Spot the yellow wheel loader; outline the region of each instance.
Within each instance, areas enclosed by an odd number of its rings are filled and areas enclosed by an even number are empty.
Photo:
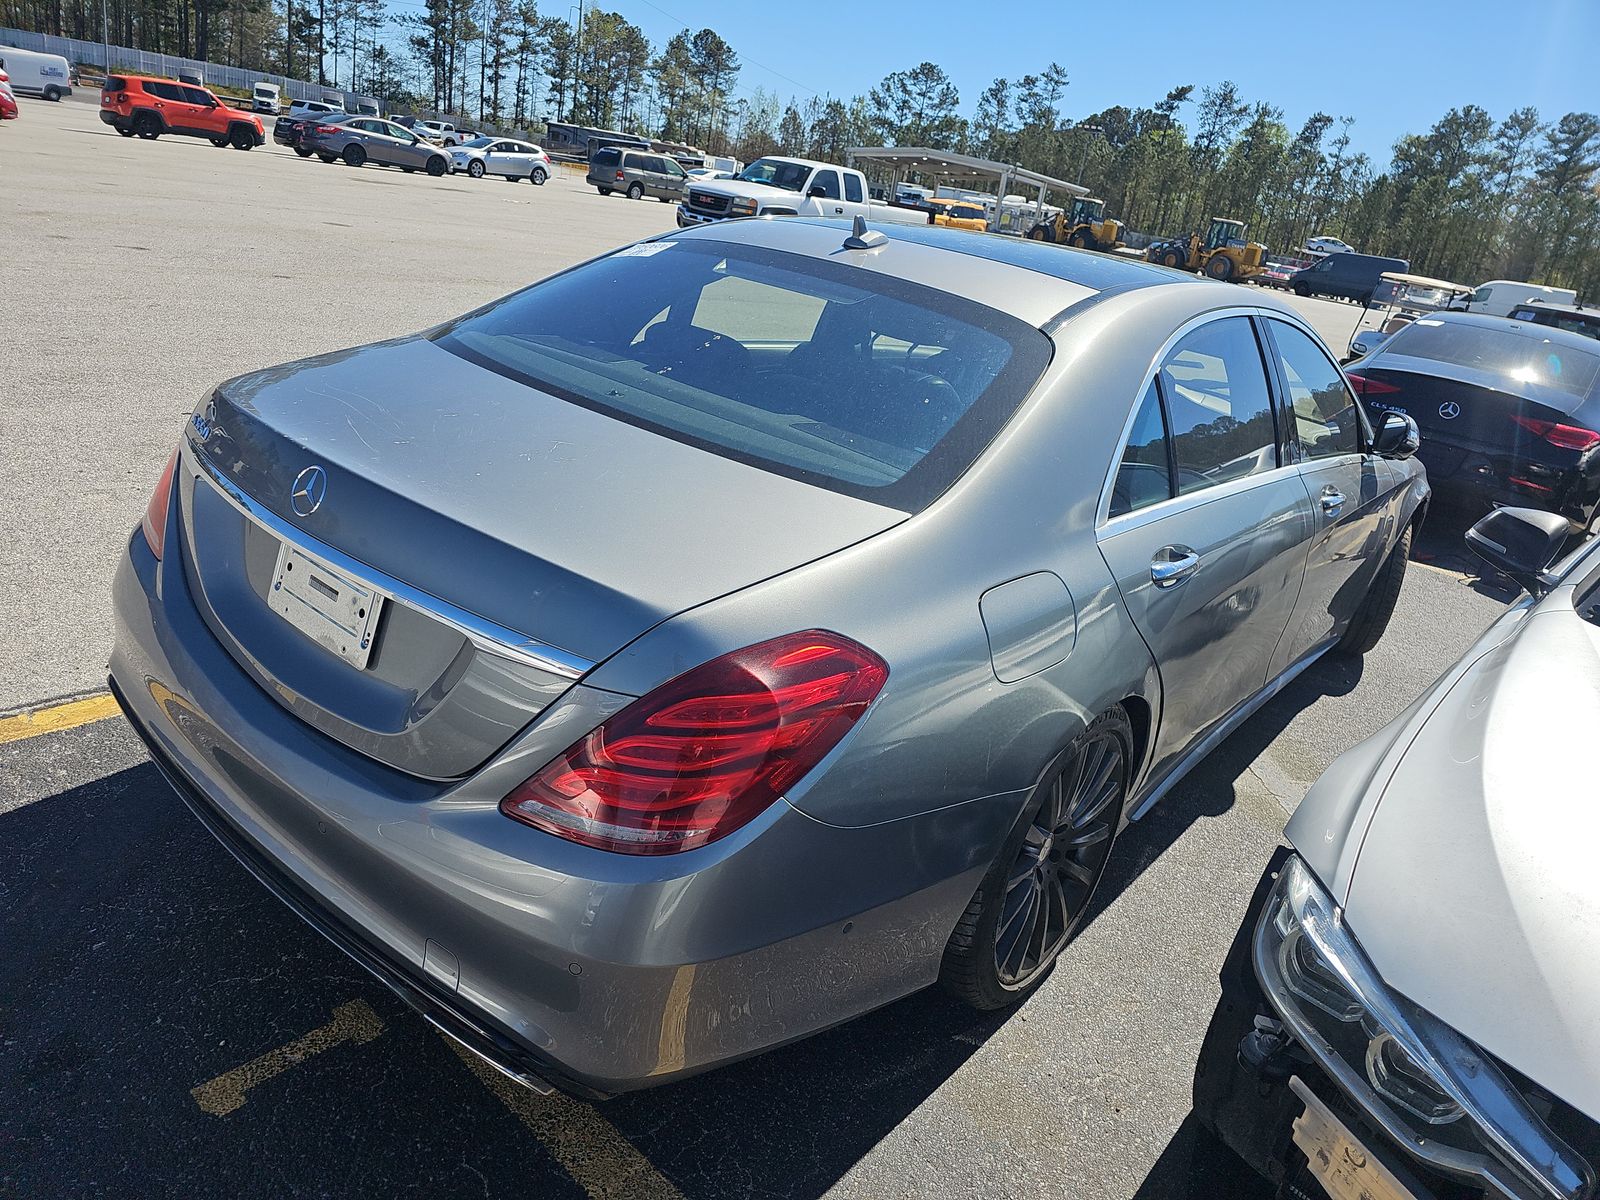
[[[1198,232],[1185,239],[1172,239],[1153,243],[1146,251],[1146,260],[1181,269],[1201,272],[1215,280],[1241,282],[1263,272],[1266,248],[1263,244],[1246,241],[1244,222],[1223,218],[1212,218],[1209,231],[1203,238]]]
[[[1041,222],[1028,231],[1029,238],[1087,249],[1109,251],[1122,246],[1123,223],[1105,217],[1105,201],[1093,198],[1079,197],[1073,199],[1070,206],[1051,220]]]

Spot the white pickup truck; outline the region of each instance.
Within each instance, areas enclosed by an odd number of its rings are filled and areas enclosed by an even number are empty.
[[[677,224],[683,227],[734,218],[761,216],[815,216],[851,218],[859,215],[873,221],[906,224],[930,224],[933,217],[926,211],[892,205],[870,199],[865,178],[859,171],[837,165],[795,158],[768,156],[755,161],[730,180],[691,181],[677,211]]]

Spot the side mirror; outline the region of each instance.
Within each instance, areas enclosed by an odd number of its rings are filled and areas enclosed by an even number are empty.
[[[819,184],[810,188],[806,194],[808,198],[826,198],[827,194],[825,188]]]
[[[1505,507],[1494,510],[1474,524],[1465,535],[1466,544],[1475,554],[1510,578],[1536,598],[1545,594],[1555,582],[1545,573],[1564,547],[1570,534],[1569,522],[1560,515],[1533,509]]]
[[[1374,452],[1384,457],[1400,459],[1411,458],[1417,451],[1420,444],[1420,431],[1414,419],[1406,414],[1389,411],[1384,413],[1374,439]]]

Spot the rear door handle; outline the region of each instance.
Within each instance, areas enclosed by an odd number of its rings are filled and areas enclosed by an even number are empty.
[[[1181,583],[1196,571],[1201,560],[1198,553],[1185,547],[1165,547],[1151,562],[1150,577],[1157,588],[1166,588]]]
[[[1344,495],[1332,486],[1328,485],[1323,488],[1320,497],[1320,503],[1323,511],[1330,517],[1337,517],[1340,512],[1345,501]]]

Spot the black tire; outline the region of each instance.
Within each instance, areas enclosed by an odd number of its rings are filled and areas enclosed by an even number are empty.
[[[1054,227],[1050,224],[1039,224],[1029,231],[1029,237],[1034,240],[1050,243],[1054,243],[1055,239]]]
[[[1073,234],[1069,243],[1076,248],[1093,250],[1097,248],[1097,242],[1093,235],[1085,231],[1080,231]]]
[[[404,173],[414,173],[415,168],[410,166],[402,166],[401,169]]]
[[[219,148],[226,148],[228,144],[228,137],[223,137],[213,136],[208,139],[213,146]]]
[[[62,97],[60,89],[52,85],[45,88],[42,95],[45,100],[51,102],[59,102]]]
[[[330,164],[338,161],[338,156],[326,153],[318,152],[317,156],[323,163]]]
[[[294,146],[294,153],[301,158],[309,158],[313,152],[307,148],[299,146]]]
[[[1304,281],[1295,281],[1292,286],[1293,293],[1297,296],[1302,298],[1309,297],[1310,293],[1310,289],[1309,284]]]
[[[162,121],[156,114],[149,112],[141,112],[135,116],[132,126],[134,132],[141,138],[147,140],[156,140],[164,131]]]
[[[628,199],[636,201],[643,198],[644,190],[641,183],[633,182],[627,189],[626,195]]]
[[[1024,999],[1046,976],[1079,927],[1104,872],[1127,798],[1133,741],[1131,725],[1125,713],[1117,707],[1097,719],[1050,764],[1033,791],[1018,822],[953,931],[944,952],[939,980],[947,990],[977,1009],[990,1010],[1014,1005]]]
[[[249,151],[255,147],[255,139],[251,130],[241,126],[234,129],[231,135],[231,144],[236,150]]]
[[[1384,633],[1395,610],[1403,582],[1414,530],[1408,525],[1379,569],[1359,607],[1336,647],[1340,654],[1355,657],[1363,656],[1376,646]]]
[[[542,186],[548,181],[548,172],[541,166],[535,166],[532,170],[529,177],[531,182],[534,186]]]
[[[605,187],[596,186],[596,190],[601,196],[606,197],[612,194],[612,189]]]
[[[125,126],[116,127],[118,135],[127,138],[135,137],[135,133],[132,128]]]
[[[367,154],[363,147],[358,144],[352,143],[344,148],[341,155],[343,162],[348,166],[356,168],[362,167],[367,159]]]
[[[1181,252],[1175,249],[1169,249],[1162,252],[1160,260],[1163,265],[1173,268],[1180,269],[1186,269],[1186,256]]]
[[[429,159],[425,168],[428,175],[432,177],[441,177],[447,174],[449,170],[449,162],[444,156],[434,156]]]
[[[1236,265],[1232,259],[1220,253],[1215,253],[1205,264],[1204,272],[1209,278],[1222,282],[1226,282],[1232,279],[1235,273]]]
[[[486,169],[484,163],[479,159],[473,159],[468,162],[467,172],[472,179],[481,179],[485,173]]]

